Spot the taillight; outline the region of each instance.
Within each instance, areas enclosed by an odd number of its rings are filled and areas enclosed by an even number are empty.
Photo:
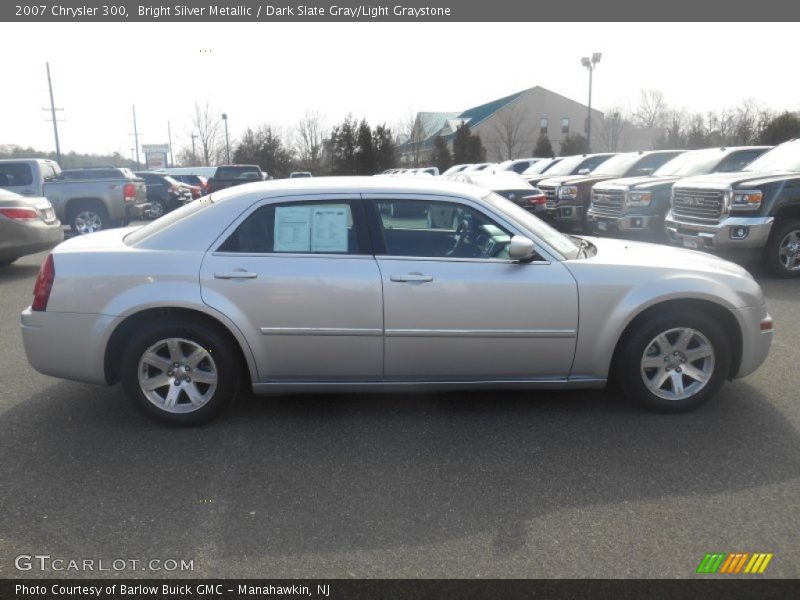
[[[55,275],[54,263],[52,254],[48,254],[41,266],[34,287],[34,298],[31,307],[33,311],[45,311],[47,306]]]
[[[31,208],[23,207],[17,207],[13,208],[0,208],[0,214],[8,218],[15,220],[32,220],[40,218],[37,211]]]
[[[537,195],[523,196],[522,199],[525,204],[530,206],[541,205],[546,204],[546,195],[542,194]]]
[[[131,201],[135,200],[136,194],[136,187],[134,183],[128,183],[123,186],[123,191],[124,201]]]

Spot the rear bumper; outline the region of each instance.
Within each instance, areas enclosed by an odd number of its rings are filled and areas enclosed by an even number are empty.
[[[702,250],[731,254],[758,255],[767,243],[772,226],[774,222],[774,217],[727,217],[718,223],[702,224],[680,220],[674,217],[671,210],[667,215],[665,222],[665,227],[668,238],[672,243]],[[736,235],[742,232],[746,233],[743,237]]]
[[[12,260],[27,255],[50,249],[62,242],[64,238],[64,233],[62,225],[58,220],[53,223],[47,224],[43,222],[25,223],[5,223],[0,230],[0,260]]]
[[[106,384],[104,366],[106,345],[113,329],[123,318],[105,315],[32,311],[29,307],[21,313],[21,329],[26,355],[31,366],[39,372],[54,377],[98,384]]]
[[[761,331],[761,322],[765,319],[770,318],[765,305],[737,309],[733,312],[740,324],[743,342],[742,349],[742,359],[735,377],[739,378],[747,376],[757,370],[764,362],[769,352],[774,331]]]
[[[145,210],[149,206],[149,202],[145,201],[140,203],[130,203],[126,204],[125,209],[125,218],[129,220],[138,220],[143,218]]]

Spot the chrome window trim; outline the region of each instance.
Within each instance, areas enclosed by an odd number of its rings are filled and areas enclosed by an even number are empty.
[[[358,336],[379,337],[383,335],[383,330],[379,328],[341,328],[319,327],[261,327],[260,330],[263,335],[293,335],[306,336],[310,335],[317,336]]]
[[[513,329],[391,329],[386,329],[384,334],[388,337],[458,337],[481,338],[577,338],[577,331],[567,329],[539,330]]]
[[[522,262],[517,260],[507,259],[481,258],[436,257],[406,256],[384,255],[375,255],[376,260],[418,261],[431,262],[455,262],[478,263],[506,264],[531,265],[550,265],[551,261],[544,260],[540,261],[536,261]]]

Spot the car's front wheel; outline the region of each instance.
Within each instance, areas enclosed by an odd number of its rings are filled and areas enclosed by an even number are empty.
[[[694,409],[704,403],[718,391],[730,370],[730,343],[723,328],[708,313],[691,309],[646,316],[621,342],[616,363],[616,375],[624,395],[649,409],[660,412],[682,412]]]
[[[126,395],[144,412],[157,420],[170,424],[188,426],[203,424],[215,418],[231,404],[237,395],[241,379],[241,367],[237,359],[239,352],[231,338],[219,329],[197,321],[180,317],[171,319],[157,319],[135,332],[124,349],[121,359],[120,378]]]
[[[793,278],[800,277],[800,218],[778,222],[774,227],[764,251],[764,263],[773,275],[784,278]]]

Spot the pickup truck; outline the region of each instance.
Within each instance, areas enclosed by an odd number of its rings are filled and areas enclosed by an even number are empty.
[[[0,188],[26,196],[44,196],[50,201],[57,217],[62,223],[67,224],[77,233],[84,234],[118,225],[124,225],[136,218],[140,218],[148,205],[145,184],[127,169],[115,168],[61,170],[56,162],[45,159],[0,159]]]
[[[561,157],[553,159],[549,166],[540,170],[536,168],[538,163],[533,165],[530,171],[522,174],[522,175],[532,186],[537,187],[539,182],[550,177],[575,175],[582,174],[587,174],[591,172],[604,162],[615,155],[614,153],[596,153],[594,154],[586,154]]]
[[[714,173],[739,171],[756,158],[772,147],[766,146],[743,146],[704,149],[687,152],[672,159],[650,175],[611,180],[595,184],[592,190],[592,198],[587,217],[593,233],[665,241],[664,220],[670,205],[672,187],[675,182],[687,177]]]
[[[258,165],[226,165],[218,167],[213,177],[209,178],[207,182],[207,189],[208,193],[221,190],[230,187],[256,181],[263,181],[266,177]]]
[[[779,277],[794,278],[800,277],[800,140],[792,140],[777,146],[752,162],[739,172],[715,174],[684,179],[675,183],[672,191],[671,208],[665,219],[665,228],[670,242],[685,247],[745,258],[759,258],[770,272]]]
[[[590,205],[592,187],[599,182],[626,177],[649,175],[664,164],[684,151],[678,150],[665,150],[661,151],[633,152],[619,154],[603,162],[589,174],[555,177],[542,180],[538,186],[548,197],[546,218],[554,222],[555,226],[563,231],[576,229],[587,233],[591,231],[586,214]]]

